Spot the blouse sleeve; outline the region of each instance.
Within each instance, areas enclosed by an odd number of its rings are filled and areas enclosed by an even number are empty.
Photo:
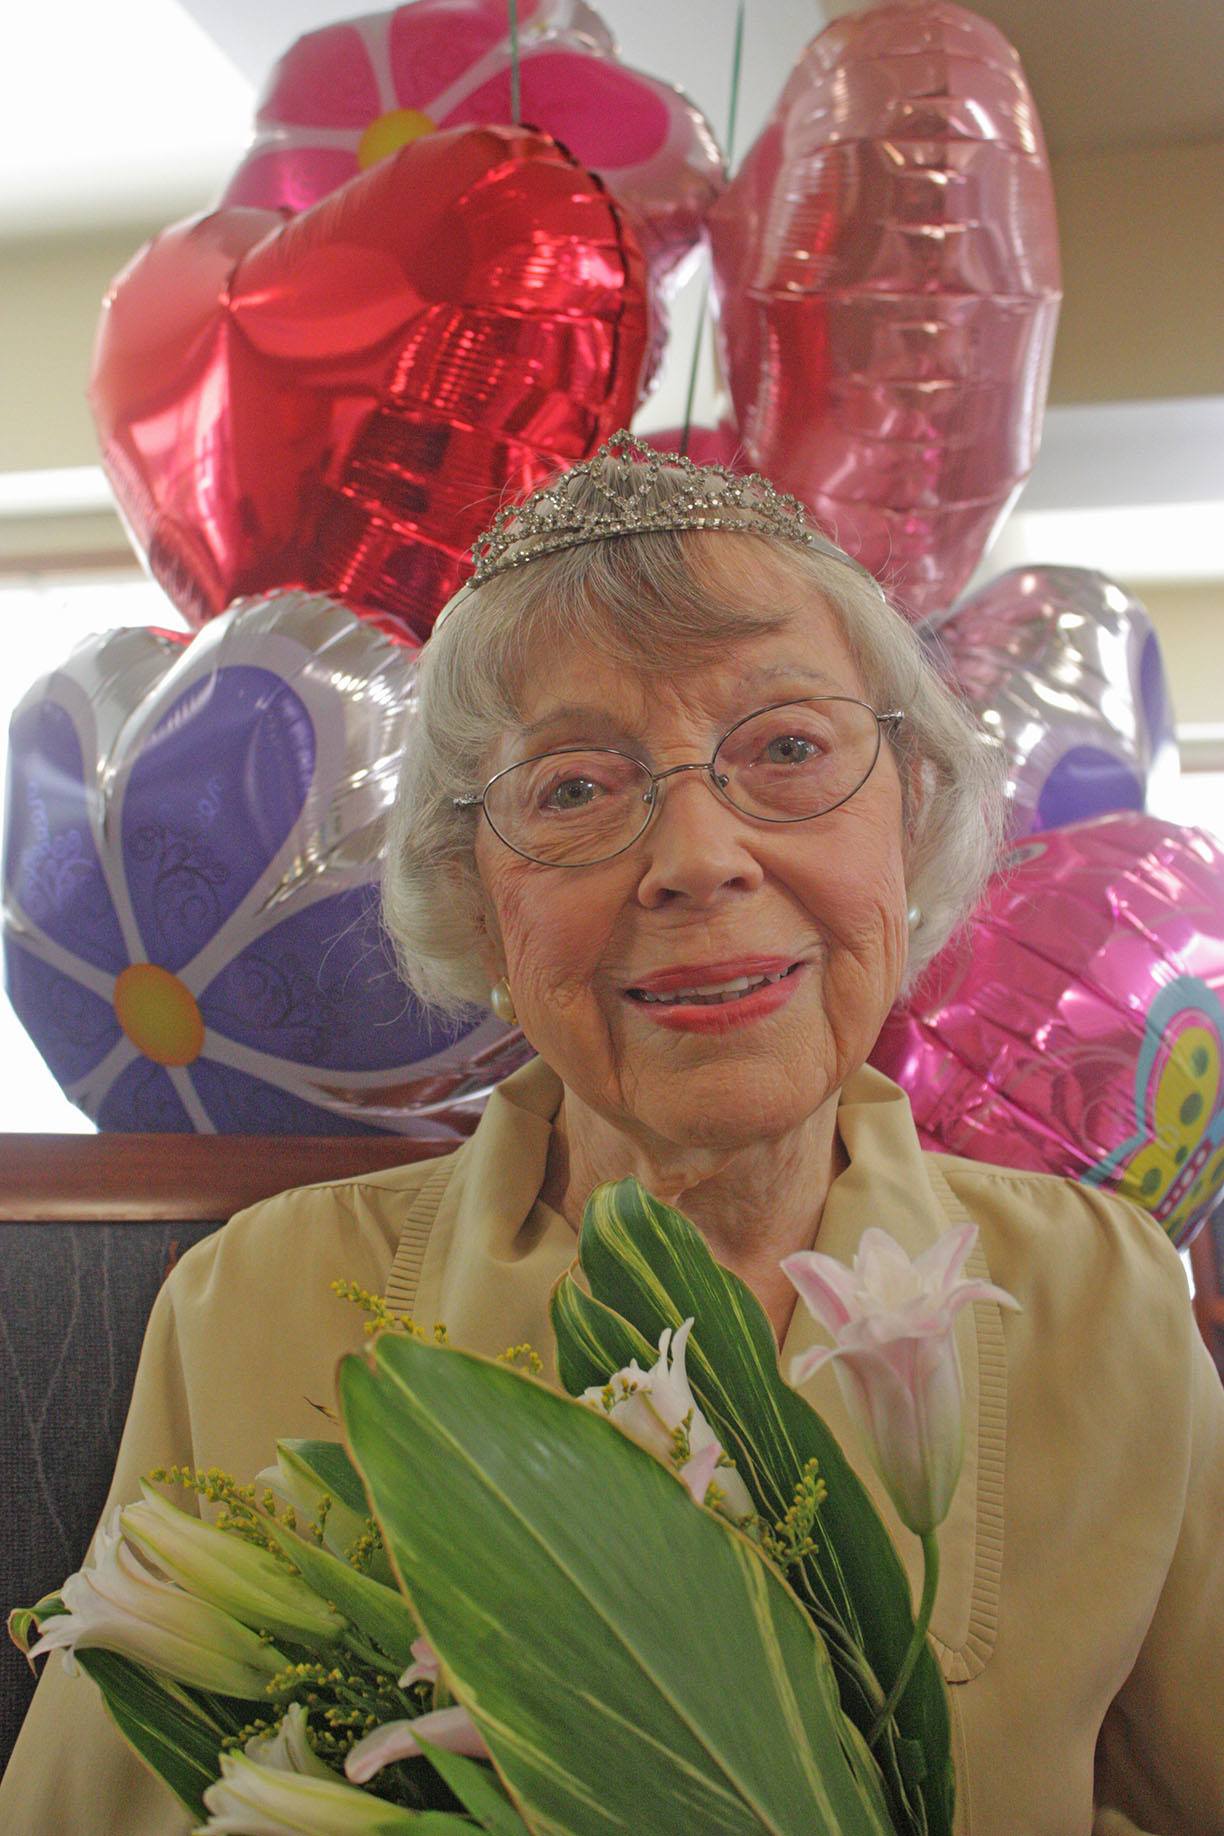
[[[81,1671],[70,1677],[61,1654],[53,1651],[43,1662],[44,1670],[0,1787],[0,1828],[10,1836],[47,1836],[60,1831],[86,1836],[187,1836],[195,1822],[164,1784],[139,1761],[111,1721],[98,1690]],[[140,1476],[154,1466],[174,1461],[195,1464],[187,1390],[183,1375],[172,1280],[162,1288],[151,1311],[107,1507],[138,1498]]]
[[[1182,1380],[1166,1394],[1177,1399],[1189,1417],[1188,1450],[1178,1536],[1157,1605],[1130,1675],[1108,1710],[1099,1735],[1096,1758],[1097,1804],[1122,1811],[1152,1836],[1220,1836],[1224,1829],[1224,1389],[1187,1305],[1183,1311],[1185,1341],[1172,1361]],[[1134,1484],[1144,1484],[1143,1446],[1134,1448]],[[1150,1431],[1160,1435],[1163,1425],[1157,1414]]]

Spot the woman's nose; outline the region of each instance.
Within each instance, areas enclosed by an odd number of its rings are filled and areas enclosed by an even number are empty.
[[[752,847],[753,825],[719,795],[706,771],[683,772],[672,775],[656,786],[657,808],[642,840],[645,860],[638,891],[639,902],[652,907],[681,896],[703,905],[729,891],[749,891],[760,885],[765,875]]]

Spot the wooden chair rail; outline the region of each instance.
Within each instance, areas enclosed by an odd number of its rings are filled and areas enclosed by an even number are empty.
[[[0,1222],[221,1221],[251,1203],[294,1186],[370,1173],[447,1152],[455,1144],[426,1142],[395,1136],[263,1136],[105,1133],[96,1135],[0,1134]]]

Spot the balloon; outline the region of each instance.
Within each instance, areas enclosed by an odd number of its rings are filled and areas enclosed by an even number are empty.
[[[915,618],[948,606],[962,590],[1036,456],[1060,295],[1053,197],[1040,125],[1016,55],[993,24],[943,0],[873,7],[835,20],[804,52],[770,120],[710,216],[722,361],[749,463],[805,502],[828,533],[882,579]]]
[[[1141,602],[1100,573],[1073,567],[1021,567],[1002,574],[949,613],[922,626],[922,635],[943,670],[953,677],[1007,762],[1012,835],[1018,836],[1125,809],[1142,810],[1160,796],[1178,768],[1173,721],[1158,640]]]
[[[412,998],[395,975],[378,924],[380,851],[416,675],[414,653],[327,599],[293,594],[235,605],[184,648],[150,629],[128,629],[89,639],[25,697],[12,720],[4,892],[5,957],[12,1005],[67,1094],[105,1130],[289,1133],[401,1133],[444,1143],[469,1133],[492,1082],[528,1055],[520,1037],[477,1012],[447,1022]]]
[[[204,622],[239,596],[292,587],[324,591],[406,635],[426,636],[439,608],[469,573],[468,550],[506,495],[520,495],[588,454],[629,419],[637,403],[647,335],[641,258],[604,189],[548,138],[530,130],[483,128],[437,134],[415,141],[295,219],[234,207],[186,222],[155,238],[113,285],[99,329],[90,393],[112,487],[152,571],[192,625]]]
[[[254,141],[223,193],[223,204],[305,209],[396,148],[438,129],[512,121],[511,57],[506,0],[414,0],[413,4],[326,26],[299,39],[273,68],[258,106]],[[582,165],[597,173],[630,216],[643,251],[656,304],[679,284],[703,236],[705,219],[724,181],[721,156],[707,119],[678,88],[619,64],[616,43],[599,13],[579,0],[520,0],[520,119],[556,137]]]
[[[871,1061],[907,1090],[923,1146],[1005,1166],[1061,1174],[1118,1191],[1148,1209],[1178,1245],[1187,1243],[1217,1203],[1224,1180],[1224,850],[1207,834],[1134,813],[1121,813],[1032,837],[1014,847],[963,938],[949,944],[887,1021]]]

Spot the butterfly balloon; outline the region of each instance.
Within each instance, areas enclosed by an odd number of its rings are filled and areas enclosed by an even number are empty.
[[[1029,837],[1014,846],[964,935],[950,943],[888,1018],[871,1060],[907,1090],[923,1146],[997,1164],[1061,1174],[1119,1191],[1151,1212],[1177,1245],[1186,1243],[1218,1204],[1224,1179],[1224,849],[1205,833],[1128,811]]]

